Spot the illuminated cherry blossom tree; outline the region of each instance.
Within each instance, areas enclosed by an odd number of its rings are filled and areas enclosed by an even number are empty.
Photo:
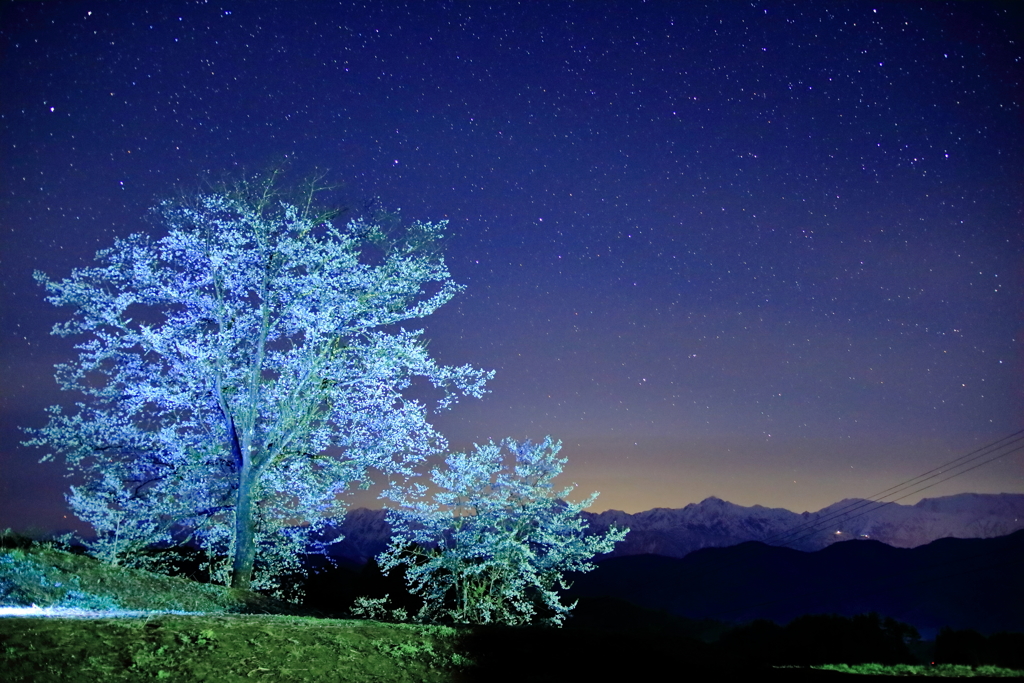
[[[32,444],[63,456],[82,484],[72,487],[69,503],[99,534],[90,551],[113,563],[142,564],[141,549],[180,542],[182,529],[206,551],[213,579],[240,588],[272,588],[276,577],[297,566],[297,555],[327,522],[345,513],[338,496],[353,484],[369,485],[371,473],[410,474],[415,463],[447,447],[426,419],[429,408],[446,409],[462,396],[480,397],[493,373],[470,367],[439,366],[428,354],[422,332],[404,325],[429,315],[461,290],[451,279],[439,249],[447,223],[414,222],[397,231],[365,218],[335,226],[333,215],[313,210],[314,187],[297,201],[283,201],[271,176],[160,204],[153,211],[168,233],[158,239],[146,233],[134,234],[95,255],[99,266],[75,269],[67,279],[56,281],[36,272],[52,304],[73,309],[71,319],[54,327],[55,335],[85,335],[77,362],[56,366],[59,385],[84,397],[70,413],[52,406],[47,427],[29,430]]]

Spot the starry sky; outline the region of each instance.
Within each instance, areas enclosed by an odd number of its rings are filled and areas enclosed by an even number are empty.
[[[74,400],[56,389],[52,365],[75,357],[74,340],[51,337],[48,330],[67,313],[46,304],[32,270],[63,278],[121,236],[160,229],[144,219],[148,207],[203,177],[288,164],[295,179],[324,168],[355,206],[374,198],[410,219],[451,221],[446,262],[466,291],[423,323],[435,359],[497,370],[484,400],[466,400],[433,422],[457,450],[491,438],[560,438],[569,463],[561,479],[602,494],[592,510],[680,507],[713,495],[740,504],[815,510],[846,497],[869,496],[1023,427],[1024,244],[1024,5],[1012,3],[772,2],[307,2],[133,1],[4,2],[0,15],[0,527],[49,529],[68,525],[62,465],[36,463],[42,452],[21,447],[18,426],[43,426],[45,406]],[[1024,492],[1024,461],[1018,452],[902,501],[961,492]]]

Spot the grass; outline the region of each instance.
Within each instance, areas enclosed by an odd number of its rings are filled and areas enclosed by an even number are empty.
[[[315,618],[298,606],[251,593],[143,571],[109,566],[91,558],[37,545],[0,549],[0,605],[49,607],[102,612],[111,616],[92,618],[0,618],[0,667],[5,681],[272,681],[451,681],[454,672],[472,663],[456,649],[460,630],[450,627]],[[135,617],[113,616],[126,611],[146,613]]]
[[[144,571],[107,565],[92,558],[38,545],[0,549],[0,604],[75,607],[86,609],[112,609],[234,613],[299,613],[296,606],[257,594]]]
[[[469,663],[456,651],[458,630],[450,628],[274,615],[158,615],[146,618],[116,618],[82,621],[70,619],[0,619],[0,662],[6,681],[218,681],[227,683],[237,681],[450,681],[456,669]]]
[[[1024,677],[1024,671],[1019,671],[992,666],[982,666],[974,667],[963,665],[946,664],[934,665],[899,665],[887,666],[875,664],[848,665],[844,664],[830,664],[811,668],[828,671],[851,674],[881,676],[956,677],[1006,677],[1015,678]]]
[[[560,629],[418,625],[358,619],[326,619],[296,605],[252,593],[142,571],[109,566],[94,559],[35,544],[9,544],[0,550],[0,604],[90,610],[89,618],[0,618],[0,671],[5,682],[259,681],[397,681],[452,682],[660,680],[667,670],[696,680],[729,678],[731,663],[716,645],[699,639],[713,624],[690,623],[630,606],[581,603],[576,626]],[[864,665],[758,671],[759,680],[814,680],[816,676],[870,675],[993,676],[1023,675],[989,667],[883,667]]]

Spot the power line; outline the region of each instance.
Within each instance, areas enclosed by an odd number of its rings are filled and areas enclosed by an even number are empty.
[[[872,500],[861,500],[852,502],[840,508],[824,518],[807,523],[789,531],[773,535],[763,543],[770,544],[772,540],[783,540],[810,528],[810,532],[788,541],[794,543],[820,531],[822,525],[840,516],[849,514],[867,506],[874,506],[848,517],[844,521],[864,515],[908,497],[1024,449],[1024,428],[912,478],[888,488],[872,496]],[[899,583],[884,586],[879,584],[887,580],[898,580],[903,572],[876,573],[868,579],[869,584],[873,584],[873,591],[893,590],[988,570],[1003,566],[1005,561],[981,567],[973,567],[926,578],[909,579]],[[740,607],[725,608],[725,614],[734,614],[776,603],[809,597],[824,591],[820,589],[790,595]],[[917,570],[933,569],[1001,554],[1016,549],[1011,547],[996,549],[966,557],[953,558],[945,561],[918,567]],[[700,574],[705,576],[728,569],[735,562],[717,563],[712,562],[710,566],[702,566]],[[889,501],[880,501],[898,494],[904,494]]]
[[[910,492],[894,500],[878,503],[875,507],[867,509],[855,515],[851,515],[841,520],[844,523],[856,518],[876,511],[886,506],[891,504],[956,477],[1001,458],[1005,456],[1024,449],[1024,445],[1021,445],[1008,451],[998,454],[991,458],[960,472],[955,473],[938,481]],[[816,533],[820,532],[823,528],[814,528],[796,538],[788,540],[788,543],[795,543],[811,536]],[[855,508],[853,508],[847,512],[852,512]],[[820,522],[813,522],[816,524]]]
[[[867,507],[856,515],[845,517],[845,521],[873,512],[881,508],[1024,449],[1024,428],[912,478],[888,488],[872,496],[872,500],[862,500],[851,502],[823,518],[771,537],[763,543],[770,544],[771,540],[783,540],[810,528],[809,532],[790,539],[787,543],[795,543],[819,531],[831,520]],[[891,582],[900,578],[903,572],[876,573],[866,581],[873,587],[872,592],[889,591],[1005,566],[1005,561],[980,567],[972,567],[925,578],[906,579],[901,583],[882,585],[887,579]],[[777,603],[808,597],[825,592],[823,588],[789,595],[740,607],[725,608],[724,614],[735,614]],[[966,557],[959,557],[936,563],[917,567],[917,570],[934,569],[948,565],[974,561],[993,555],[998,555],[1018,549],[1012,547],[995,549]],[[703,566],[702,574],[718,573],[729,568],[734,562],[726,562],[715,567]],[[904,494],[889,501],[881,501],[898,494]],[[927,482],[932,482],[913,490],[906,491]]]
[[[856,515],[846,517],[841,521],[847,521],[879,509],[885,506],[963,474],[1024,448],[1024,443],[1010,450],[1002,452],[980,463],[889,501],[882,502],[883,499],[902,493],[907,489],[934,479],[951,470],[960,468],[1024,440],[1024,428],[979,448],[915,477],[890,487],[864,500],[855,500],[831,512],[824,517],[805,523],[787,531],[778,533],[762,541],[767,544],[792,544],[819,532],[830,522],[865,507],[875,506]]]
[[[818,519],[772,537],[763,542],[770,543],[777,537],[785,537],[809,527],[829,521],[844,514],[877,502],[884,498],[894,495],[909,487],[922,483],[942,474],[950,469],[955,469],[980,458],[991,454],[992,450],[1006,447],[1024,439],[1024,429],[1016,432],[977,449],[915,477],[900,483],[873,495],[869,499],[852,501],[846,505],[835,510],[825,517]],[[1000,457],[1009,453],[1003,453]]]

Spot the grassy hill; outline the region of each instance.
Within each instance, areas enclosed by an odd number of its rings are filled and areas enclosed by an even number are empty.
[[[756,675],[759,680],[814,680],[853,676],[855,669],[824,671],[806,667],[785,669],[757,666],[758,671],[730,671],[741,658],[713,643],[703,642],[689,632],[695,625],[632,606],[592,602],[580,605],[576,627],[559,629],[450,626],[389,623],[369,620],[319,618],[310,610],[253,593],[104,564],[90,558],[23,542],[20,547],[0,548],[0,615],[4,605],[49,607],[61,617],[0,617],[0,679],[13,682],[160,681],[465,681],[530,681],[661,680],[666,673],[699,680],[735,675]],[[955,674],[1005,675],[1004,670],[960,668]],[[940,675],[953,669],[915,667],[914,675]],[[865,671],[875,675],[897,671],[878,667]]]
[[[38,545],[0,549],[0,604],[75,608],[99,610],[146,610],[227,613],[296,613],[294,606],[257,594],[134,569],[107,565],[93,558]]]
[[[451,627],[384,623],[365,620],[317,619],[298,606],[253,593],[143,571],[106,565],[92,558],[39,546],[0,549],[0,605],[47,607],[66,618],[24,617],[0,619],[0,667],[5,681],[253,681],[447,681],[468,663],[456,650],[460,631]]]

